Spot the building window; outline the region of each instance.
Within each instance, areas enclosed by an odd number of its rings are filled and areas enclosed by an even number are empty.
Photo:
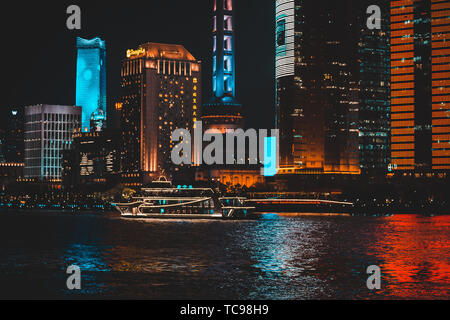
[[[229,86],[229,79],[227,78],[225,78],[224,85],[224,90],[225,92],[229,92],[230,91]]]
[[[232,17],[230,16],[224,16],[224,30],[227,31],[232,31]]]
[[[231,11],[232,9],[232,0],[224,0],[224,9],[227,10]]]
[[[231,45],[231,37],[229,36],[225,36],[224,39],[224,50],[229,51],[231,51],[232,50]]]
[[[231,57],[227,56],[224,59],[224,70],[228,72],[231,72],[232,70]]]

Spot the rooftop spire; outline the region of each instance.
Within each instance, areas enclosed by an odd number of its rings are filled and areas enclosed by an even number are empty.
[[[235,96],[235,64],[234,47],[233,0],[214,0],[213,34],[213,92],[214,100],[220,99],[225,102],[230,102],[234,100]]]

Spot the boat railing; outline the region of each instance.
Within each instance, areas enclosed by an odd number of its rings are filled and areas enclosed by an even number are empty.
[[[173,204],[167,204],[153,205],[149,205],[149,203],[145,202],[140,205],[139,207],[151,208],[160,209],[168,208],[173,207],[182,206],[186,206],[211,200],[211,198],[205,198],[203,199],[197,199],[192,201],[186,202],[177,203]]]
[[[189,200],[187,201],[193,200],[206,199],[206,198],[210,199],[213,197],[133,197],[133,199],[143,201],[160,201],[158,200],[165,201],[163,200],[170,201],[184,201]]]
[[[212,188],[142,188],[142,195],[132,197],[131,203],[117,203],[115,207],[124,215],[139,215],[153,214],[161,212],[160,214],[178,211],[184,214],[194,213],[198,210],[204,211],[213,214],[221,213],[223,217],[231,217],[237,214],[242,214],[246,215],[248,210],[254,209],[254,207],[244,205],[248,199],[244,197],[220,197]]]

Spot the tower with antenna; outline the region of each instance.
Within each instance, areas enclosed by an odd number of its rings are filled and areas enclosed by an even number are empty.
[[[228,129],[235,129],[243,127],[242,105],[236,101],[236,97],[235,74],[236,76],[235,59],[235,33],[233,17],[233,0],[213,0],[213,50],[212,91],[212,97],[209,102],[203,106],[203,126],[205,130],[214,129],[224,133]]]

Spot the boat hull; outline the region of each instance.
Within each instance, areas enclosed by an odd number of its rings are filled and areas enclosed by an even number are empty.
[[[212,214],[208,215],[204,214],[158,214],[153,214],[122,214],[121,217],[129,219],[160,219],[177,220],[181,219],[186,220],[221,220],[228,219],[221,214]]]

